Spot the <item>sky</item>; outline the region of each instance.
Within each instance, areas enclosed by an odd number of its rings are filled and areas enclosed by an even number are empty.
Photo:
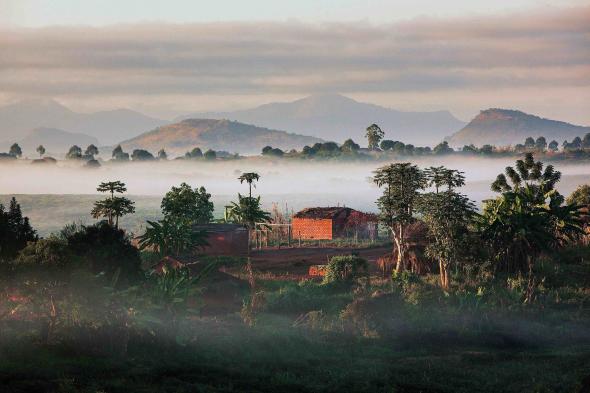
[[[590,1],[572,0],[554,1],[514,0],[508,1],[434,0],[308,0],[290,1],[268,0],[232,1],[147,0],[0,0],[0,105],[26,98],[54,98],[75,110],[88,111],[126,107],[164,118],[197,111],[240,109],[275,101],[287,101],[318,93],[341,93],[356,99],[402,110],[448,110],[465,121],[486,107],[512,108],[552,118],[590,126]]]

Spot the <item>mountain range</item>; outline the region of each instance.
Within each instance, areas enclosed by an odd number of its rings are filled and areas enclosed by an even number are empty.
[[[264,128],[229,120],[207,119],[187,119],[174,124],[166,125],[121,143],[123,150],[129,150],[140,148],[155,152],[164,147],[168,154],[181,155],[195,147],[200,147],[203,151],[209,149],[249,154],[260,154],[262,148],[268,145],[276,148],[287,149],[300,149],[306,145],[312,145],[323,140],[314,137],[295,134]]]
[[[0,108],[0,141],[6,144],[21,140],[30,134],[31,130],[38,128],[47,128],[58,129],[68,132],[87,135],[96,138],[101,145],[114,144],[122,140],[131,138],[151,129],[167,123],[167,121],[150,117],[128,109],[120,109],[90,113],[78,113],[71,110],[54,100],[36,99],[22,101]]]
[[[387,139],[399,140],[417,145],[432,145],[440,142],[446,137],[464,126],[465,122],[457,119],[449,111],[423,112],[405,112],[366,103],[362,103],[338,94],[314,95],[292,102],[267,104],[251,109],[228,112],[200,112],[180,117],[176,119],[199,118],[227,119],[269,128],[309,135],[340,143],[349,138],[359,142],[365,139],[366,128],[373,123],[378,124],[386,134]]]
[[[482,111],[462,129],[452,135],[447,139],[450,145],[460,147],[470,144],[480,146],[485,144],[500,145],[513,145],[524,142],[527,137],[536,138],[543,135],[548,141],[555,140],[561,144],[564,140],[571,140],[577,136],[582,137],[590,131],[590,127],[574,125],[565,122],[547,119],[515,110],[493,108]]]

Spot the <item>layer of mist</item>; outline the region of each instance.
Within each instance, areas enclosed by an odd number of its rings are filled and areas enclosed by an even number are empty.
[[[140,231],[145,219],[158,218],[161,198],[173,186],[185,182],[195,186],[203,186],[212,194],[216,209],[216,216],[221,217],[224,205],[236,197],[237,192],[247,194],[248,187],[236,180],[240,173],[254,171],[262,176],[254,191],[256,195],[260,194],[265,208],[270,209],[275,202],[281,210],[296,210],[311,206],[346,206],[367,211],[376,211],[376,200],[381,192],[371,181],[372,172],[385,163],[367,162],[334,163],[302,162],[250,158],[240,160],[210,162],[198,161],[134,162],[119,164],[105,162],[102,167],[94,169],[81,168],[78,163],[61,161],[56,165],[32,165],[26,160],[0,164],[0,203],[6,203],[11,196],[15,195],[36,228],[43,234],[56,230],[65,224],[74,221],[88,223],[93,221],[89,214],[94,200],[98,199],[96,187],[101,181],[120,180],[126,183],[129,197],[136,201],[137,213],[123,220],[122,225],[131,231]],[[461,190],[480,206],[482,200],[495,196],[489,185],[504,168],[515,161],[510,158],[469,158],[453,156],[436,158],[432,157],[411,160],[421,167],[443,165],[466,172],[467,185]],[[568,195],[580,184],[590,182],[590,164],[555,164],[556,168],[564,175],[557,188],[562,194]]]

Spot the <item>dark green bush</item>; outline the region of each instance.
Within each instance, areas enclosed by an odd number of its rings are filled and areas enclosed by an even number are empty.
[[[324,283],[343,282],[351,282],[361,277],[364,277],[368,275],[368,264],[366,260],[360,257],[353,255],[347,256],[336,256],[331,259],[326,268],[326,273],[324,277]]]

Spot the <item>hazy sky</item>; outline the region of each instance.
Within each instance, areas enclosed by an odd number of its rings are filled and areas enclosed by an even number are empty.
[[[268,102],[289,100],[316,93],[343,93],[354,98],[404,110],[429,110],[448,109],[465,120],[487,107],[508,107],[590,126],[590,3],[586,0],[542,1],[406,0],[309,0],[289,1],[267,0],[234,1],[146,0],[0,0],[0,104],[31,97],[55,98],[74,109],[85,111],[126,107],[165,117],[192,111],[243,108]]]

